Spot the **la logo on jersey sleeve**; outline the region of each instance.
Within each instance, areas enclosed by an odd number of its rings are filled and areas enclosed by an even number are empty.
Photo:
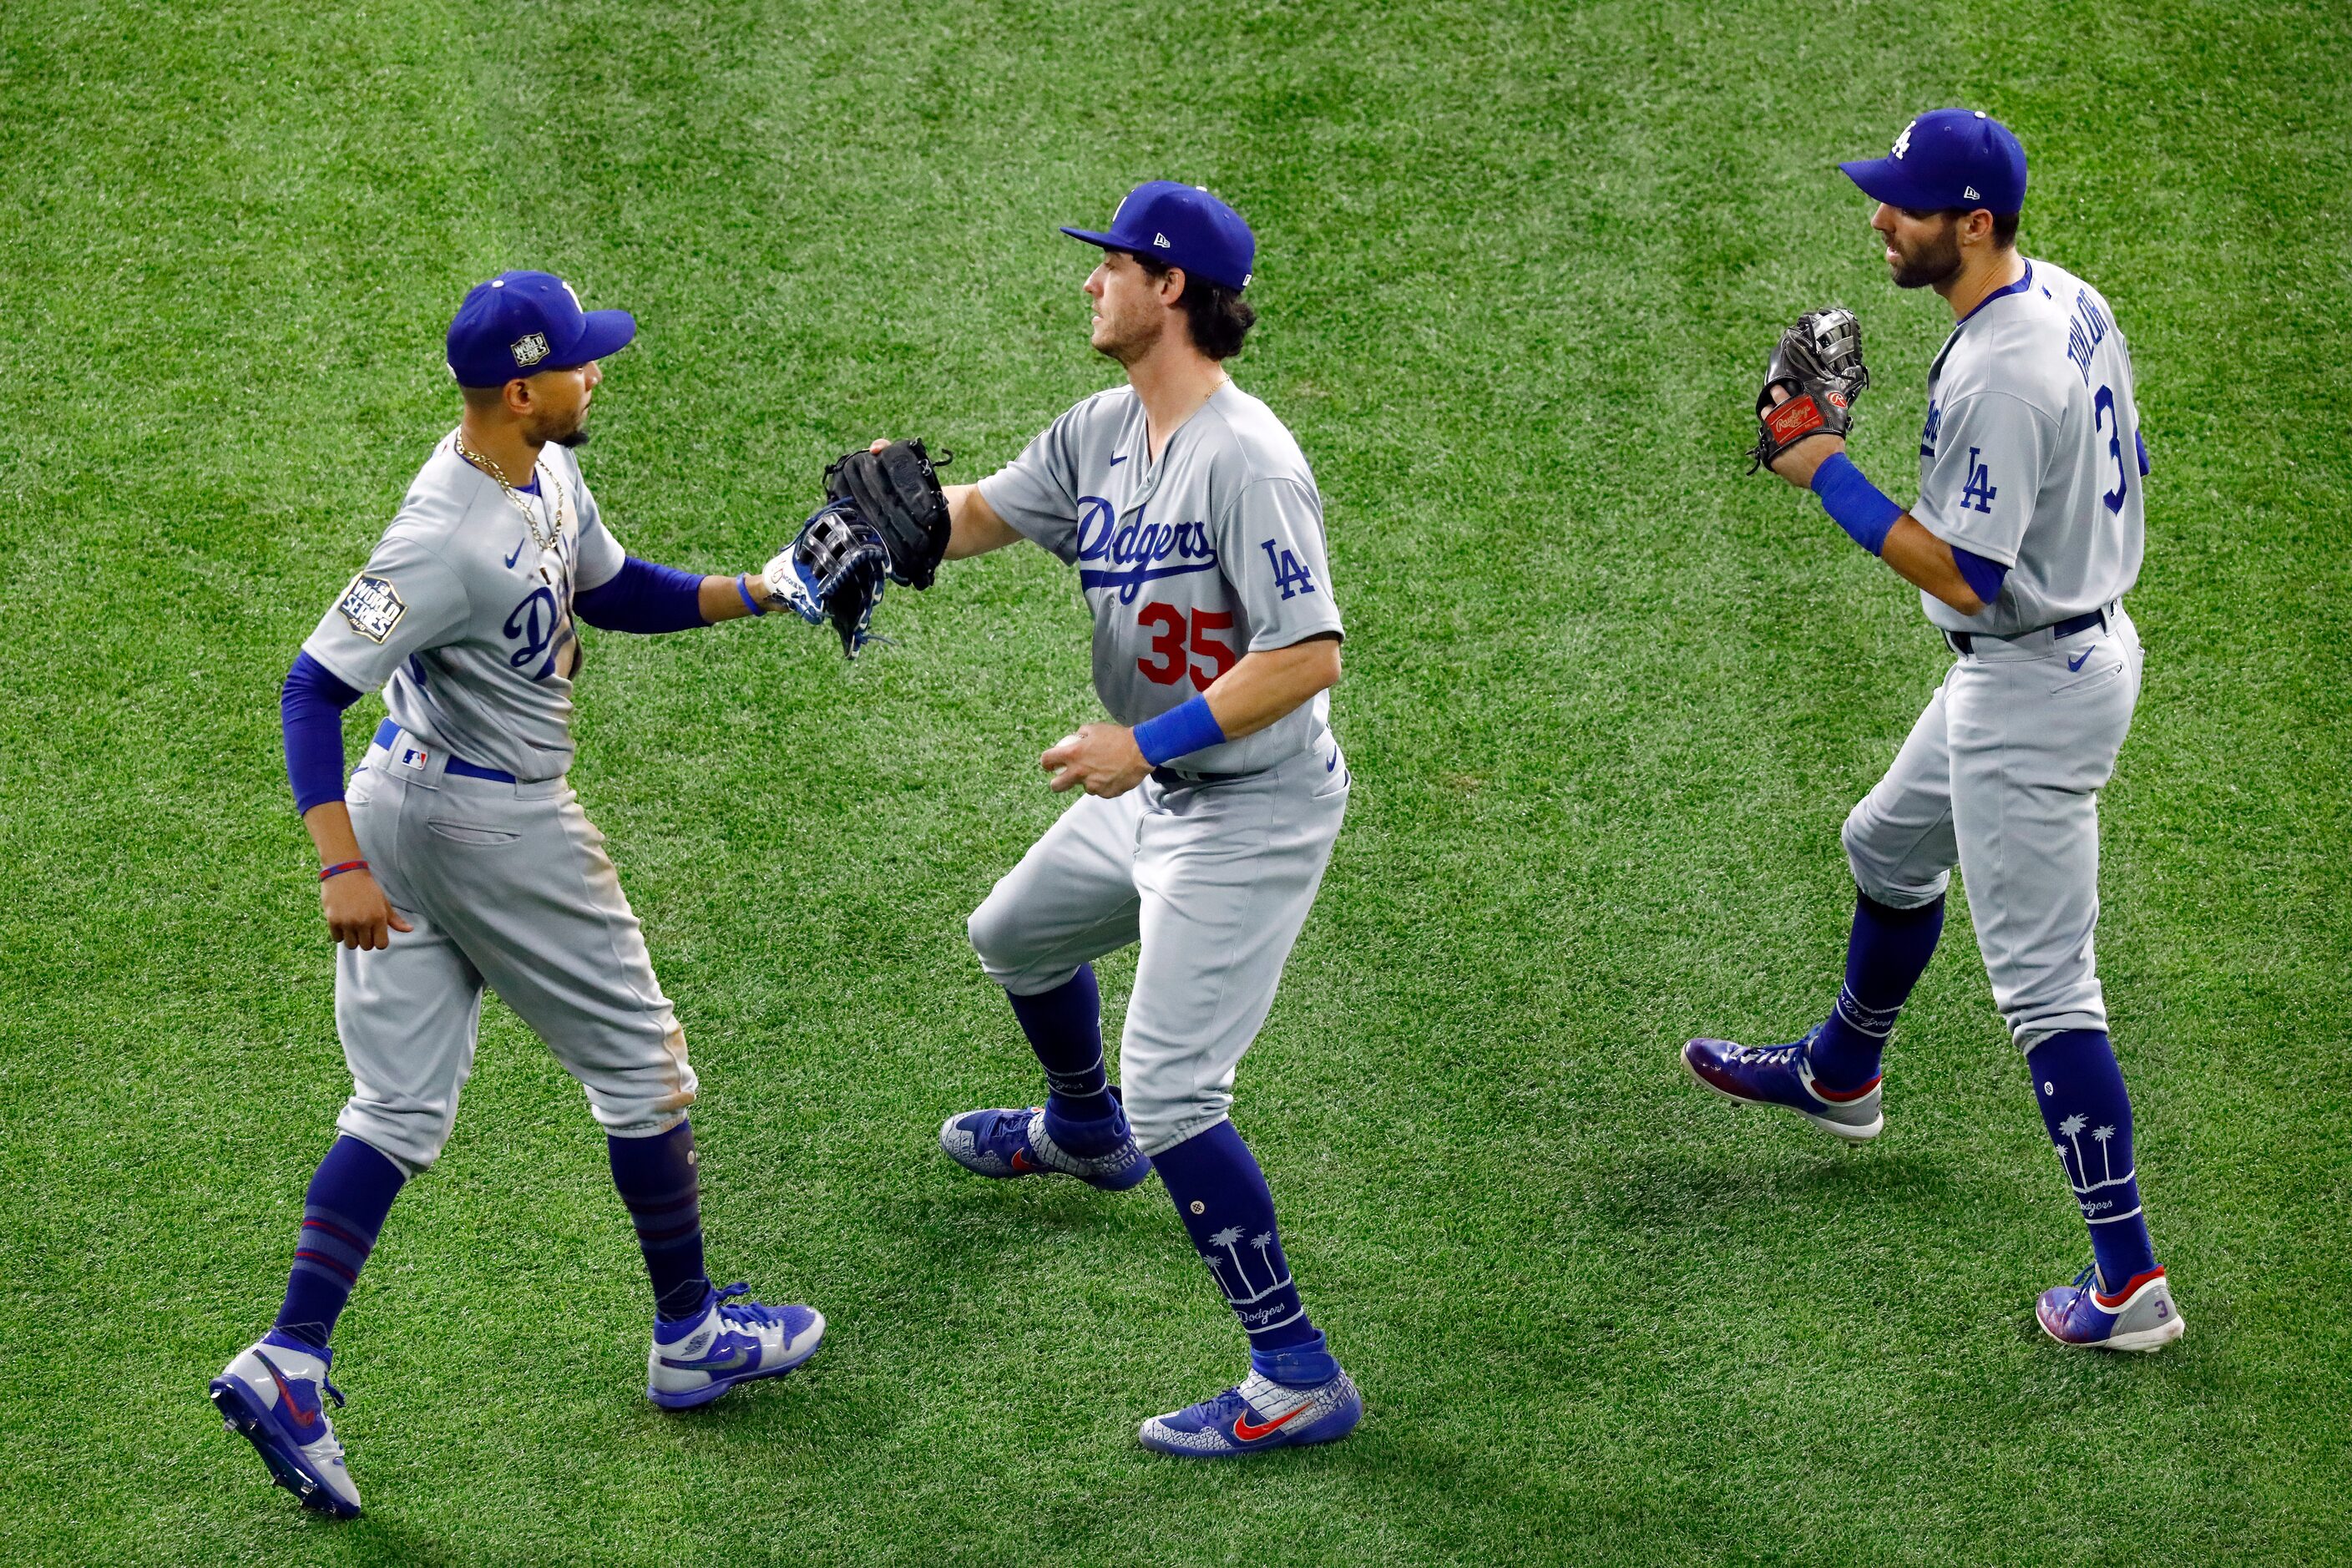
[[[336,606],[358,634],[382,645],[404,614],[406,606],[390,580],[362,573],[354,577]]]

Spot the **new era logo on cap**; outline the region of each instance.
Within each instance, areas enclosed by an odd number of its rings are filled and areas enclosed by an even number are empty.
[[[1164,249],[1171,248],[1171,243],[1163,233],[1156,233],[1153,241],[1154,247]]]

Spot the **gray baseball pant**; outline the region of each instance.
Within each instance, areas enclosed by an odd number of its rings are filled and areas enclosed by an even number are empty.
[[[2117,605],[2107,623],[2057,640],[2046,630],[2007,641],[1978,637],[1952,666],[1882,780],[1849,814],[1842,832],[1853,875],[1863,892],[1892,908],[1915,908],[1944,893],[1957,863],[1994,997],[2021,1050],[2058,1031],[2108,1026],[2093,948],[2099,910],[2097,794],[2111,776],[2140,691],[2144,654],[2134,626]]]

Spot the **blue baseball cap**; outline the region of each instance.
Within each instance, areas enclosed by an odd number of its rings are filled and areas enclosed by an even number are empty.
[[[2021,145],[2006,126],[1979,110],[1940,109],[1917,117],[1898,135],[1887,158],[1843,162],[1840,167],[1865,195],[1877,201],[1917,212],[1980,208],[1999,215],[2021,212],[2027,185],[2027,161]]]
[[[1164,264],[1240,291],[1250,282],[1255,256],[1255,236],[1237,212],[1202,187],[1167,181],[1152,181],[1137,186],[1118,204],[1108,230],[1099,233],[1065,226],[1060,232],[1096,246],[1158,258]]]
[[[446,331],[446,363],[460,386],[497,387],[514,378],[545,371],[574,368],[614,353],[632,342],[636,325],[630,313],[617,310],[585,311],[570,285],[552,274],[535,270],[509,270],[470,289]]]

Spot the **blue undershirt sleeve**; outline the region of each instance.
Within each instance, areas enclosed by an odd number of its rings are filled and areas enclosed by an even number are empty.
[[[342,799],[344,784],[341,719],[343,711],[359,700],[361,692],[343,682],[307,653],[298,654],[280,693],[285,763],[299,815],[324,802]]]
[[[1983,604],[1990,606],[1998,598],[2010,568],[1958,545],[1952,545],[1952,550],[1956,563],[1965,581]]]
[[[706,626],[698,605],[703,575],[660,565],[630,556],[610,580],[577,595],[572,607],[580,619],[601,629],[643,635],[667,633]]]

